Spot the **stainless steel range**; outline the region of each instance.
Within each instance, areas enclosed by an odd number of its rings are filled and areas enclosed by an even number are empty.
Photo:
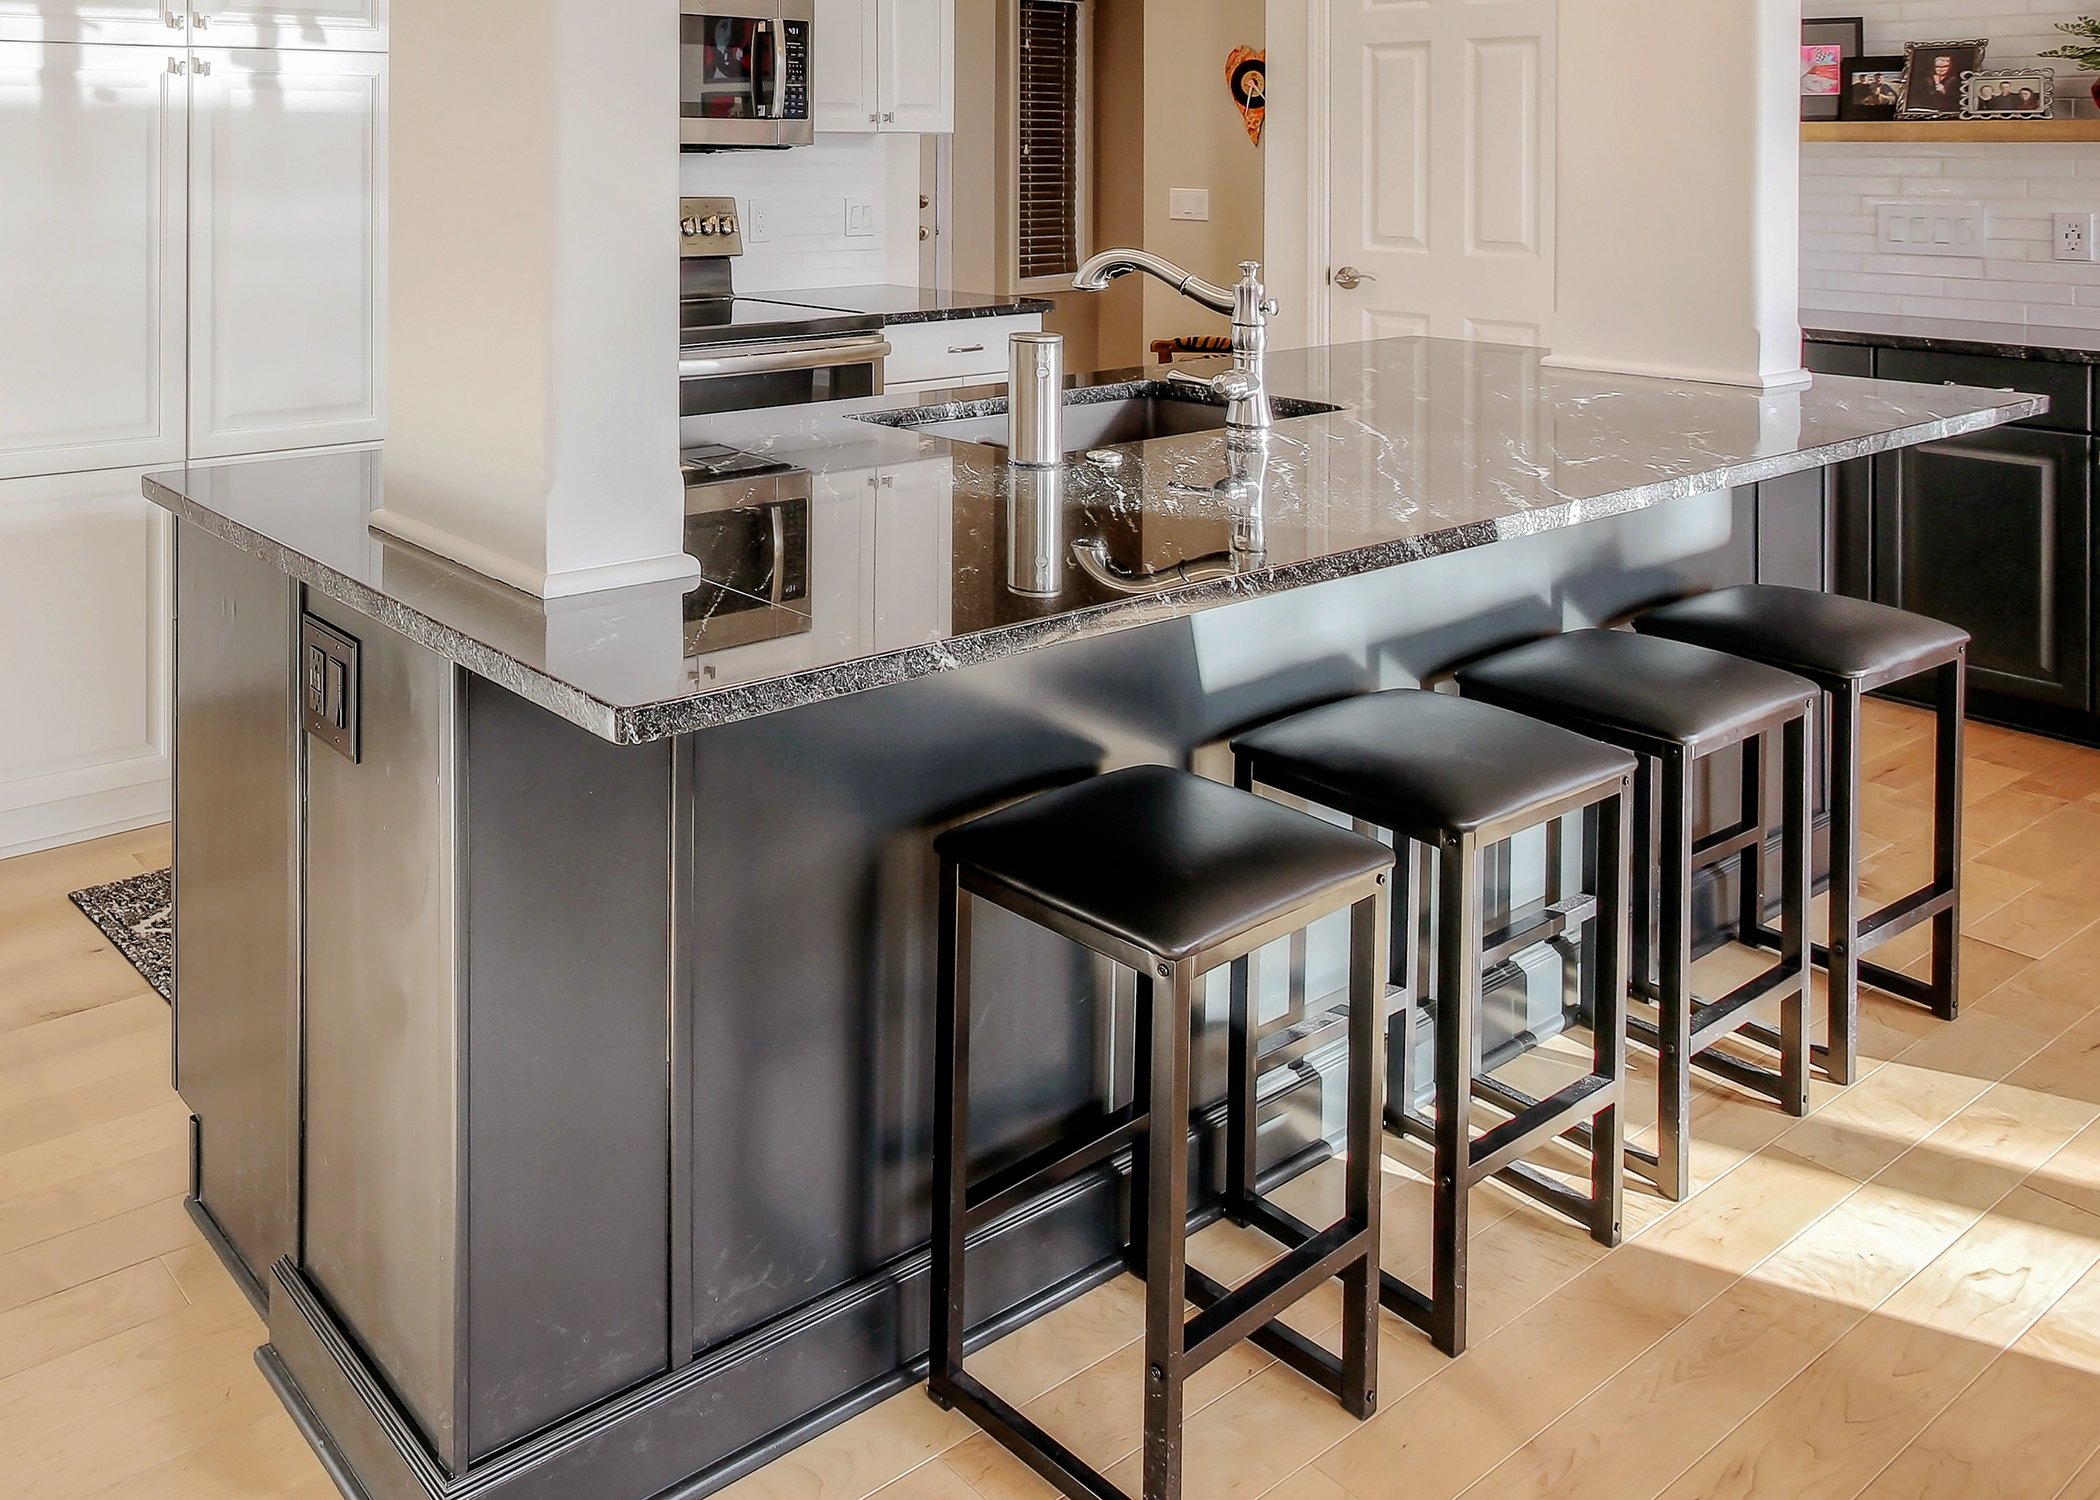
[[[686,198],[681,200],[681,414],[690,417],[728,411],[806,404],[882,393],[883,365],[890,351],[880,315],[736,296],[731,262],[743,253],[741,223],[734,198]]]

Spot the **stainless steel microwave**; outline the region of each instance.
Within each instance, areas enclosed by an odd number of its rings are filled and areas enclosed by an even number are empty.
[[[814,129],[810,98],[814,0],[743,0],[680,0],[681,147],[688,150],[784,148],[814,143]]]

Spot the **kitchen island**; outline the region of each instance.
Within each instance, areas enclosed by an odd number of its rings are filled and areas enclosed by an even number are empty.
[[[1517,348],[1405,340],[1270,356],[1280,421],[1264,443],[1232,445],[1215,429],[1153,437],[1023,475],[990,446],[938,437],[896,399],[690,421],[685,441],[728,445],[797,477],[792,510],[750,533],[796,564],[801,588],[741,591],[731,568],[691,592],[639,590],[544,605],[369,531],[386,479],[376,453],[192,469],[148,481],[178,527],[177,1082],[196,1116],[195,1213],[269,1318],[263,1366],[349,1492],[536,1500],[701,1495],[908,1381],[924,1346],[935,899],[933,835],[1041,787],[1134,762],[1222,770],[1223,741],[1241,728],[1329,697],[1428,680],[1461,658],[1759,571],[1759,486],[1840,462],[2034,416],[2038,397],[1832,378],[1776,393],[1551,371]],[[972,1144],[985,1168],[1014,1159],[1127,1087],[1127,986],[1042,931],[986,918],[977,929]],[[972,1315],[988,1336],[1108,1275],[1123,1207],[1114,1164],[987,1225],[973,1248]],[[1262,1164],[1283,1177],[1325,1150],[1332,1059],[1302,1045],[1263,1084]],[[1205,1016],[1197,1097],[1222,1095],[1222,1031]],[[1536,896],[1515,860],[1497,897],[1509,909]],[[937,417],[982,418],[984,393],[961,392]],[[1338,989],[1315,948],[1306,994]]]

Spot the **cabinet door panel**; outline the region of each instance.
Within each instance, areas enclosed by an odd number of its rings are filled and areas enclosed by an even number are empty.
[[[811,81],[813,124],[821,132],[869,133],[878,129],[878,80],[877,73],[879,0],[816,0]]]
[[[179,461],[182,456],[183,201],[186,78],[169,71],[183,54],[163,48],[0,43],[0,268],[0,477]]]
[[[386,173],[385,146],[386,58],[370,54],[211,49],[197,54],[212,70],[196,80],[192,170],[191,452],[203,457],[372,440],[382,435]]]
[[[1971,681],[1977,688],[2076,711],[2091,708],[2091,444],[2086,438],[2030,430],[2000,429],[1884,455],[1877,472],[1875,593],[1884,602],[1957,624],[1972,632]]]
[[[951,133],[954,129],[954,0],[880,0],[881,33],[879,99],[883,130],[923,133]]]
[[[179,47],[186,42],[185,10],[173,0],[165,7],[156,0],[76,0],[57,5],[50,0],[0,0],[0,42],[124,44],[152,46],[172,43]]]
[[[228,47],[321,50],[384,51],[388,44],[388,0],[200,0],[191,0],[193,11],[203,19],[193,37],[195,44]]]
[[[0,655],[0,855],[149,822],[165,815],[167,803],[168,667],[167,517],[144,500],[139,490],[143,470],[126,469],[0,482],[0,639],[14,644]]]

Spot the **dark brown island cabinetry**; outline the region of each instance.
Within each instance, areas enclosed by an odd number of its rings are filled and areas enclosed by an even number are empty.
[[[2085,362],[1820,341],[1811,336],[1806,357],[1810,370],[1926,384],[2005,388],[2050,396],[2050,412],[2000,429],[1943,440],[1834,467],[1826,494],[1831,514],[1828,587],[1960,624],[1972,633],[1970,704],[1973,717],[2100,744],[2100,699],[2096,699],[2093,367]]]

